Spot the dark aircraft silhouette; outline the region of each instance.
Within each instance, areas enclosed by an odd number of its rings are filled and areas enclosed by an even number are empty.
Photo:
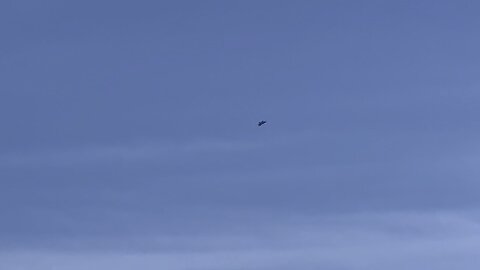
[[[259,127],[265,124],[266,123],[268,122],[261,120],[263,121],[258,122],[258,124],[257,124]]]

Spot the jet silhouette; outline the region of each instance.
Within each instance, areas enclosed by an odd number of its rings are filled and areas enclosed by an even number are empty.
[[[258,124],[257,124],[259,127],[268,122],[261,120],[263,121],[258,122]]]

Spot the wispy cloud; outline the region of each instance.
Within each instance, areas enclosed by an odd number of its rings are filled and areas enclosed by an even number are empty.
[[[129,143],[105,145],[94,145],[96,144],[81,145],[69,148],[63,148],[33,149],[29,151],[4,153],[0,153],[0,166],[12,167],[47,166],[61,166],[102,163],[109,162],[132,162],[145,160],[160,161],[170,160],[180,158],[196,157],[200,155],[237,153],[271,147],[280,147],[288,145],[302,144],[317,137],[320,134],[310,131],[301,131],[299,132],[278,134],[267,138],[249,138],[244,140],[224,139],[213,138],[184,141],[162,141],[146,140]]]
[[[420,212],[416,213],[400,213],[337,215],[327,217],[309,218],[296,217],[296,221],[259,222],[256,227],[247,225],[247,231],[232,231],[228,234],[214,233],[199,235],[165,235],[156,237],[146,236],[143,241],[161,245],[175,244],[173,246],[183,245],[186,249],[151,249],[141,252],[135,248],[122,250],[94,250],[90,248],[85,252],[67,252],[59,250],[20,250],[0,253],[0,266],[4,269],[29,269],[34,270],[57,269],[121,269],[169,269],[176,270],[199,269],[223,269],[227,270],[248,269],[353,269],[369,269],[373,270],[392,269],[453,269],[473,269],[466,266],[478,264],[477,253],[480,247],[480,227],[477,214],[471,213],[458,214],[443,212]]]
[[[214,140],[206,140],[204,141],[182,142],[147,142],[117,145],[89,145],[66,149],[52,149],[23,153],[9,153],[0,155],[0,165],[11,167],[36,166],[65,166],[79,164],[88,164],[106,162],[130,162],[142,160],[156,160],[160,161],[185,156],[193,156],[204,153],[226,153],[245,150],[257,147],[260,145],[254,142],[238,141]]]

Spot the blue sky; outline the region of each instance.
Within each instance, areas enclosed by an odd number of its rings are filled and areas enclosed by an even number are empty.
[[[480,51],[480,3],[471,1],[60,1],[3,0],[0,4],[0,126],[0,268],[9,270],[92,269],[148,269],[195,270],[298,269],[354,270],[478,269],[480,244],[479,179]],[[265,119],[268,123],[258,129],[256,122]]]

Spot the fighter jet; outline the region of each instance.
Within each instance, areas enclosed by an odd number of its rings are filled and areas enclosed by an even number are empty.
[[[267,124],[267,122],[263,120],[257,123],[259,124],[257,124],[259,127],[265,124],[266,122]]]

